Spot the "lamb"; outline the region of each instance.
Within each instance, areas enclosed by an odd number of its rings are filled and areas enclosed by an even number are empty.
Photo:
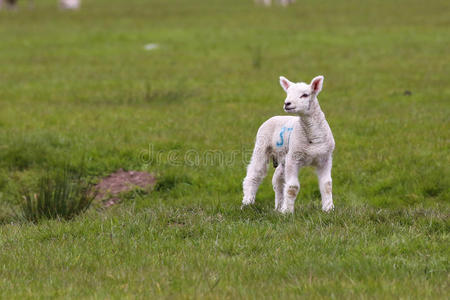
[[[293,83],[284,77],[280,77],[280,84],[287,94],[284,104],[284,111],[298,115],[296,116],[276,116],[269,119],[261,125],[258,131],[252,157],[247,169],[247,174],[243,182],[243,195],[242,208],[255,202],[255,195],[260,184],[267,172],[267,166],[271,158],[276,168],[273,177],[272,182],[275,193],[275,210],[284,213],[293,213],[295,200],[300,189],[300,184],[298,178],[299,168],[307,166],[315,166],[318,179],[323,211],[328,212],[334,209],[332,197],[332,180],[331,176],[332,156],[335,146],[335,142],[330,128],[320,107],[317,97],[322,89],[324,76],[317,76],[308,84],[303,82]]]

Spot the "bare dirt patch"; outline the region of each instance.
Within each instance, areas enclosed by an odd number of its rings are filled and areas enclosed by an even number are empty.
[[[151,173],[135,171],[126,171],[120,168],[119,170],[102,179],[95,187],[96,195],[95,199],[102,202],[104,206],[108,207],[118,203],[120,200],[120,195],[137,188],[149,191],[156,185],[156,177]]]

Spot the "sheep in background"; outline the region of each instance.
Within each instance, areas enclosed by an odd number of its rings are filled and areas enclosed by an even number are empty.
[[[272,0],[256,0],[254,1],[258,4],[262,4],[266,6],[271,6],[272,4]],[[295,0],[278,0],[278,3],[283,6],[287,6],[295,2]]]
[[[18,4],[18,0],[4,0],[6,1],[0,0],[0,11],[3,5],[3,2],[7,3],[7,8],[14,10],[17,8]],[[33,9],[34,7],[34,0],[28,0],[28,7],[29,9]]]
[[[255,0],[255,3],[258,4],[262,4],[266,6],[270,6],[272,4],[272,0]]]
[[[258,131],[255,146],[250,163],[247,169],[247,174],[243,182],[243,189],[244,195],[241,207],[254,203],[257,190],[267,171],[267,166],[271,157],[276,168],[273,177],[272,182],[275,193],[275,209],[283,213],[293,212],[295,200],[300,188],[298,177],[299,169],[306,166],[312,166],[316,167],[322,201],[322,211],[329,211],[333,209],[331,172],[332,164],[332,155],[335,145],[334,139],[330,128],[320,107],[317,97],[322,88],[324,76],[317,76],[308,84],[302,82],[294,84],[284,77],[280,77],[280,83],[287,94],[284,104],[284,110],[289,113],[293,113],[298,116],[274,116],[262,124]]]
[[[279,3],[283,6],[288,6],[290,4],[295,3],[295,0],[279,0]]]
[[[81,4],[81,0],[60,0],[60,8],[64,10],[77,10],[80,8]]]
[[[17,0],[5,0],[4,2],[6,3],[8,8],[13,9],[16,7]],[[0,9],[2,8],[3,4],[3,0],[0,0]]]

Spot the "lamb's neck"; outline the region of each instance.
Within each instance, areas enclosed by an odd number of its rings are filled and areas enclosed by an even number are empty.
[[[327,138],[329,130],[328,124],[317,100],[318,99],[314,99],[311,105],[309,112],[305,114],[300,114],[300,124],[303,131],[309,143],[318,143],[323,141]]]

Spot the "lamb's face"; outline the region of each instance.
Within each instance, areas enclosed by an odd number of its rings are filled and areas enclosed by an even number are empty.
[[[307,114],[311,107],[311,103],[321,90],[323,82],[323,76],[317,76],[312,80],[311,84],[307,84],[302,82],[298,83],[293,83],[283,77],[280,77],[280,83],[286,92],[287,96],[284,103],[284,110],[289,113],[303,114]]]

